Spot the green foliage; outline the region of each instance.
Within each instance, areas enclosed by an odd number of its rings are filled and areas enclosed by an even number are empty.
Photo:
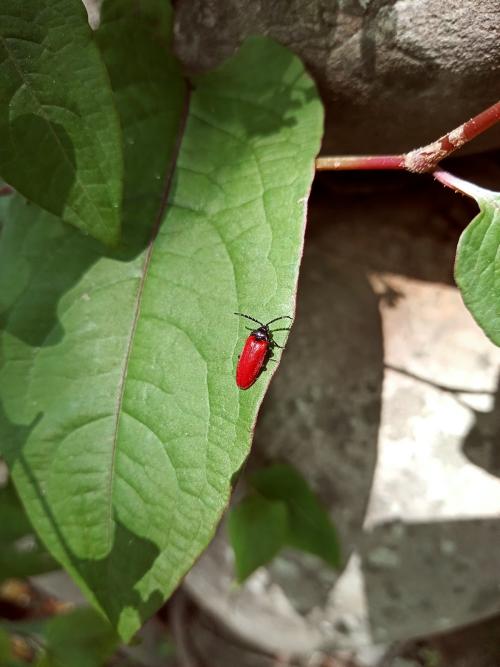
[[[286,542],[287,524],[288,519],[286,505],[281,502],[271,501],[257,495],[250,495],[231,510],[228,520],[228,532],[235,556],[235,565],[237,581],[242,582],[259,567],[271,561],[277,554]]]
[[[455,272],[455,279],[461,291],[464,302],[485,333],[496,345],[500,345],[500,193],[492,192],[464,182],[463,187],[469,187],[471,196],[475,198],[480,208],[480,212],[462,233],[457,249]]]
[[[251,484],[260,494],[269,500],[285,502],[287,508],[289,520],[286,542],[291,546],[316,555],[334,568],[338,568],[341,563],[337,536],[328,514],[306,481],[298,471],[288,464],[276,464],[267,468],[257,471],[252,475]]]
[[[229,535],[235,554],[235,564],[238,581],[242,581],[256,569],[271,560],[283,546],[289,546],[318,556],[335,569],[341,566],[340,548],[336,532],[328,514],[301,474],[294,468],[286,464],[276,464],[251,474],[249,483],[255,493],[248,496],[237,506],[231,510],[228,523]]]
[[[0,489],[0,582],[11,577],[20,577],[31,576],[59,568],[55,560],[48,554],[45,548],[41,546],[26,515],[12,484],[10,483]]]
[[[52,617],[45,625],[42,636],[45,648],[41,657],[36,663],[37,667],[102,667],[107,659],[113,654],[118,644],[118,638],[110,625],[96,612],[90,608],[79,608],[68,614]]]
[[[231,313],[242,309],[264,319],[292,312],[305,224],[305,207],[322,130],[322,110],[314,85],[295,56],[266,39],[249,40],[237,55],[217,71],[197,78],[189,94],[169,50],[168,15],[163,2],[140,3],[148,9],[139,14],[135,0],[113,0],[104,5],[102,26],[96,38],[108,71],[122,129],[124,161],[123,235],[121,245],[110,252],[20,197],[13,198],[3,216],[5,224],[0,243],[0,309],[2,324],[0,390],[0,446],[33,525],[49,549],[127,641],[169,595],[209,541],[229,497],[231,479],[248,454],[252,427],[270,376],[269,371],[247,392],[237,390],[233,371],[246,329]]]
[[[32,532],[31,526],[12,484],[9,482],[4,486],[0,488],[0,542],[4,544],[15,541]]]
[[[21,193],[40,206],[106,243],[115,243],[119,237],[123,163],[119,125],[106,71],[91,35],[85,10],[80,0],[31,0],[27,3],[16,0],[2,0],[0,27],[0,175]]]
[[[34,663],[38,667],[102,667],[117,648],[119,639],[112,627],[99,613],[89,607],[82,607],[65,614],[31,622],[3,623],[0,629],[0,662],[2,666],[26,664],[25,662],[5,663],[1,660],[11,655],[9,633],[21,636],[38,650]]]
[[[21,663],[14,660],[11,649],[11,644],[9,634],[5,630],[0,627],[0,664],[3,667],[18,667]]]

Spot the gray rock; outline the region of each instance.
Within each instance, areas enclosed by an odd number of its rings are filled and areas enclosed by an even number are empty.
[[[176,52],[187,70],[196,72],[215,67],[232,54],[247,36],[257,34],[268,35],[292,50],[302,58],[318,84],[326,107],[326,125],[322,153],[354,154],[404,152],[432,141],[498,100],[500,91],[500,5],[497,0],[349,0],[275,0],[270,3],[263,0],[176,0],[174,34]],[[496,127],[464,147],[461,152],[475,152],[500,146],[500,128]],[[92,27],[97,27],[101,0],[84,0]]]
[[[326,130],[323,153],[385,153],[406,151],[431,141],[498,100],[500,89],[500,4],[496,0],[320,0],[176,0],[175,47],[182,62],[192,71],[213,67],[232,54],[246,36],[256,34],[269,35],[301,56],[318,83],[326,105]],[[492,130],[466,149],[479,150],[500,145],[500,130]]]

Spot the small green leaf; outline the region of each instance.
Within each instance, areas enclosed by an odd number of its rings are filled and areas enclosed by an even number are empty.
[[[33,535],[29,537],[34,541],[27,546],[24,544],[19,545],[5,544],[0,544],[0,582],[8,578],[22,578],[33,576],[60,569],[60,565],[54,559]]]
[[[271,501],[281,501],[286,505],[288,516],[288,531],[285,539],[287,544],[295,548],[317,555],[334,568],[338,568],[341,564],[340,549],[336,531],[328,514],[301,474],[294,468],[286,464],[275,464],[251,474],[250,483],[262,496]]]
[[[8,633],[0,627],[0,664],[3,664],[12,657],[10,641]]]
[[[119,239],[123,164],[119,123],[106,71],[92,38],[84,6],[80,0],[2,0],[0,23],[0,175],[11,185],[33,202],[105,243],[112,244]]]
[[[26,663],[14,659],[11,646],[11,642],[10,637],[7,631],[0,627],[0,663],[1,667],[25,667]]]
[[[284,544],[287,531],[287,509],[284,503],[277,501],[271,501],[259,495],[250,495],[230,511],[228,519],[228,530],[231,543],[235,556],[235,569],[238,582],[242,582],[253,573],[256,569],[272,560]]]
[[[26,621],[10,621],[0,620],[0,628],[9,633],[22,636],[39,635],[43,633],[46,622],[46,619],[40,619]]]
[[[6,485],[0,488],[0,543],[3,544],[14,541],[33,531],[31,525],[24,511],[13,485],[9,480]]]
[[[57,569],[59,567],[57,563],[39,542],[20,502],[12,484],[8,484],[0,489],[0,582],[11,577],[27,577]]]
[[[455,278],[461,292],[465,304],[486,334],[496,345],[500,346],[500,194],[482,189],[470,184],[470,193],[476,200],[480,209],[479,213],[463,232],[458,243],[455,267]],[[468,183],[462,182],[462,189],[468,188]]]
[[[92,609],[83,607],[75,610],[68,614],[52,617],[45,625],[42,637],[45,644],[44,653],[37,663],[37,667],[102,667],[106,661],[114,652],[118,644],[118,637],[107,621],[99,614]]]

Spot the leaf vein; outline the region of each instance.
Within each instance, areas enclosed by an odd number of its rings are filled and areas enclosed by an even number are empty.
[[[153,225],[151,237],[144,260],[135,301],[134,315],[126,348],[124,365],[118,389],[115,412],[116,413],[113,442],[111,454],[111,462],[108,480],[108,489],[109,507],[107,524],[108,528],[108,541],[110,545],[113,520],[113,486],[114,482],[119,425],[130,359],[141,308],[141,303],[147,276],[153,252],[154,245],[167,204],[181,142],[185,130],[187,115],[189,108],[190,94],[187,90],[183,112],[180,122],[176,145],[166,172],[163,191],[157,215]]]

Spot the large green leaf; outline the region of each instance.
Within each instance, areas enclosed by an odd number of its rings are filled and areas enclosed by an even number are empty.
[[[123,246],[104,256],[98,246],[19,198],[12,201],[0,249],[0,294],[3,316],[0,435],[3,452],[32,521],[45,543],[127,640],[163,601],[208,543],[229,497],[231,479],[248,453],[253,424],[268,381],[269,371],[246,393],[236,389],[233,370],[247,330],[232,313],[241,309],[263,319],[292,312],[305,224],[305,207],[322,130],[322,110],[314,85],[295,56],[264,38],[251,40],[222,69],[194,80],[194,90],[182,100],[184,85],[158,31],[168,17],[139,16],[134,0],[113,1],[104,7],[104,21],[99,40],[109,70],[124,133],[125,183]],[[183,136],[171,179],[175,139]]]
[[[0,7],[0,175],[27,198],[105,243],[115,243],[119,238],[123,164],[119,124],[106,71],[91,35],[82,0],[2,0]]]
[[[457,249],[455,269],[455,279],[461,291],[464,302],[485,333],[496,345],[500,345],[500,193],[486,190],[461,180],[461,189],[475,198],[481,211],[462,233]]]

